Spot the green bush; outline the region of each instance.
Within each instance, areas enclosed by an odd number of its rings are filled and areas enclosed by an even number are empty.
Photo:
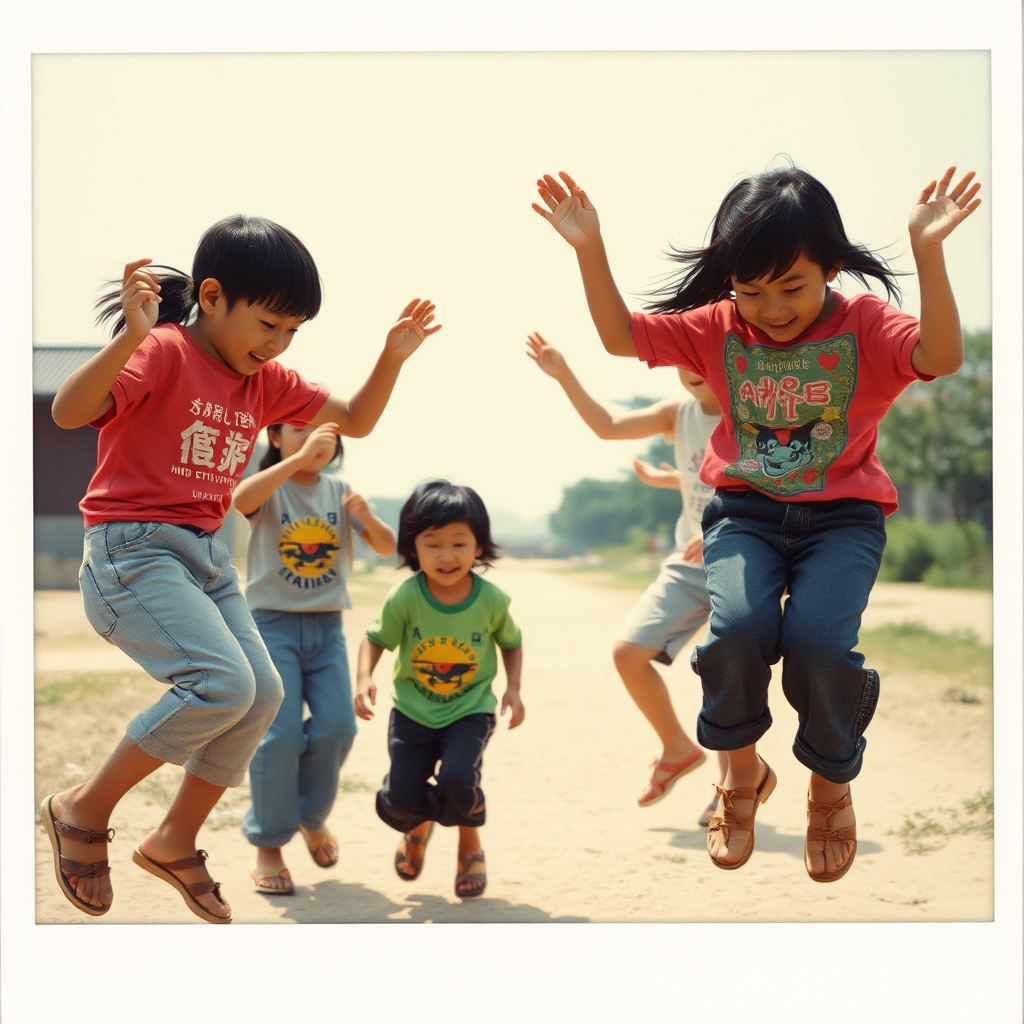
[[[888,539],[878,579],[888,582],[924,582],[932,586],[959,587],[986,589],[992,586],[992,554],[991,543],[984,528],[976,522],[935,524],[897,514],[888,520],[886,526]]]

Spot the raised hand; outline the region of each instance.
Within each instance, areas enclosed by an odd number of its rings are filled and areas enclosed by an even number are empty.
[[[538,191],[548,210],[536,203],[532,203],[532,209],[547,220],[569,244],[578,249],[600,239],[600,228],[597,211],[585,193],[566,172],[559,172],[559,176],[568,188],[568,192],[556,178],[546,174],[537,181]]]
[[[372,518],[373,514],[367,501],[359,494],[353,491],[349,491],[342,495],[341,500],[342,507],[345,508],[349,515],[359,520],[365,524]]]
[[[567,368],[567,364],[561,353],[547,342],[538,332],[528,336],[526,353],[545,374],[556,378]]]
[[[961,223],[980,206],[982,200],[975,198],[980,189],[980,183],[971,184],[976,172],[968,172],[952,190],[946,193],[957,168],[953,166],[948,168],[941,180],[930,182],[922,191],[910,213],[909,228],[912,245],[938,245]]]
[[[124,314],[127,333],[137,337],[145,337],[156,323],[159,313],[160,298],[159,293],[161,289],[159,276],[151,271],[143,269],[152,259],[141,259],[125,265],[120,296],[121,306]]]
[[[402,310],[398,320],[388,332],[385,344],[385,351],[400,358],[404,361],[415,352],[426,337],[440,330],[442,325],[429,326],[434,317],[433,312],[436,306],[429,300],[412,299]]]
[[[336,436],[342,432],[337,422],[326,422],[316,427],[305,440],[298,453],[299,458],[303,466],[321,466],[330,461],[337,449],[337,443]]]

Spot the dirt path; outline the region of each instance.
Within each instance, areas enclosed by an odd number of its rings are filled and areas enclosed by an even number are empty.
[[[486,753],[484,774],[489,816],[483,835],[490,881],[485,898],[461,904],[452,891],[456,837],[450,829],[435,832],[422,876],[412,884],[397,879],[391,863],[398,835],[380,822],[373,809],[374,791],[386,770],[387,686],[375,720],[362,727],[343,773],[346,783],[328,823],[341,839],[341,862],[327,872],[315,866],[299,838],[284,850],[298,889],[292,897],[267,897],[251,890],[252,851],[235,826],[245,793],[234,790],[200,838],[239,922],[522,921],[951,921],[992,919],[993,843],[973,836],[954,837],[944,848],[921,857],[908,854],[890,831],[915,812],[954,805],[992,786],[990,691],[979,705],[942,700],[949,677],[883,673],[881,707],[869,730],[866,768],[854,785],[860,843],[855,869],[836,886],[812,885],[802,861],[807,773],[790,754],[796,719],[774,680],[770,697],[775,724],[759,748],[780,776],[777,791],[758,813],[756,854],[742,871],[726,873],[710,865],[696,816],[711,794],[714,759],[654,808],[639,810],[634,802],[657,744],[653,733],[628,699],[609,659],[610,642],[636,594],[593,586],[537,564],[505,562],[491,576],[513,596],[512,610],[524,631],[526,723],[511,734],[502,722]],[[136,666],[90,632],[77,594],[45,592],[36,595],[37,683],[52,686],[38,713],[36,779],[39,795],[86,777],[116,741],[132,713],[154,697],[153,683],[140,681]],[[178,769],[166,767],[122,801],[111,824],[119,833],[110,850],[116,899],[113,911],[99,921],[74,911],[54,885],[49,844],[37,827],[37,921],[41,922],[197,922],[174,891],[131,864],[134,843],[157,821]],[[991,642],[991,598],[988,594],[928,590],[914,585],[878,585],[864,619],[866,628],[888,621],[919,620],[938,630],[969,628]],[[700,689],[683,653],[666,675],[681,718],[689,727],[700,708]],[[98,712],[86,693],[68,696],[59,687],[70,671],[116,673],[107,684],[113,713]],[[377,609],[381,585],[392,575],[379,571],[345,624],[351,647]],[[391,661],[386,654],[377,682],[387,680]]]

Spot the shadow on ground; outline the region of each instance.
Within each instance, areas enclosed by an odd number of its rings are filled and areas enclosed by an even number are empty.
[[[297,886],[292,896],[266,896],[267,902],[284,912],[281,920],[299,923],[426,923],[577,923],[588,922],[590,918],[568,915],[554,917],[540,908],[527,904],[516,904],[503,899],[492,899],[485,896],[454,904],[435,894],[412,893],[401,903],[359,883],[345,883],[330,879],[311,886]]]
[[[772,826],[756,822],[755,826],[756,830],[756,851],[784,853],[802,861],[804,854],[804,836],[778,832]],[[702,828],[694,829],[677,829],[660,827],[649,830],[653,832],[670,834],[669,845],[676,848],[702,852],[706,850],[706,830]],[[881,852],[884,848],[879,844],[870,840],[858,839],[857,855],[864,856]]]

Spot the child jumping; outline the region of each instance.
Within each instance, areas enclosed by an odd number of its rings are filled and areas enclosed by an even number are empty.
[[[284,702],[249,763],[251,804],[242,822],[242,833],[257,849],[254,883],[259,891],[291,895],[295,888],[281,849],[300,830],[316,865],[328,869],[338,861],[337,839],[324,826],[337,794],[339,773],[356,734],[347,648],[342,626],[342,610],[352,606],[345,583],[352,567],[352,532],[356,531],[371,550],[386,557],[395,552],[393,530],[373,514],[365,500],[336,477],[320,472],[343,455],[342,441],[330,425],[298,427],[278,423],[267,427],[268,448],[257,472],[237,485],[233,506],[250,521],[245,599],[284,686]],[[304,721],[304,703],[310,710]]]
[[[386,405],[403,363],[433,331],[431,302],[414,300],[405,307],[367,381],[349,401],[335,397],[276,362],[303,323],[317,315],[321,301],[320,279],[311,255],[294,234],[262,217],[231,216],[210,227],[199,242],[190,278],[171,268],[148,268],[148,258],[127,264],[120,288],[101,299],[100,322],[115,318],[113,341],[65,380],[52,403],[55,423],[70,430],[88,423],[99,429],[97,468],[80,506],[87,526],[80,579],[86,613],[94,628],[170,689],[129,724],[126,734],[93,778],[44,799],[39,813],[53,850],[57,883],[70,903],[92,917],[107,913],[113,896],[103,846],[114,837],[108,818],[123,795],[166,761],[185,767],[184,780],[162,824],[143,838],[132,856],[136,864],[177,888],[191,912],[211,923],[229,923],[231,909],[205,868],[206,852],[195,848],[198,831],[226,787],[240,785],[251,756],[282,702],[283,687],[244,601],[228,549],[216,536],[260,428],[268,423],[323,424],[338,433],[362,437],[372,430]]]
[[[375,800],[380,819],[403,834],[394,862],[398,876],[413,881],[422,871],[426,846],[435,823],[460,828],[455,893],[463,899],[482,896],[486,885],[485,860],[478,831],[487,815],[481,783],[482,755],[495,727],[496,696],[490,686],[497,673],[496,645],[501,651],[507,680],[500,713],[511,712],[509,729],[519,727],[526,713],[520,695],[522,655],[521,632],[509,613],[510,596],[472,571],[475,566],[490,566],[498,556],[484,503],[473,489],[437,479],[417,486],[401,510],[397,546],[399,557],[415,574],[390,591],[376,620],[370,626],[359,650],[355,712],[369,721],[377,692],[372,676],[384,649],[399,649],[394,668],[393,706],[388,729],[390,769]]]
[[[598,437],[605,439],[637,439],[661,435],[674,446],[677,468],[665,466],[658,469],[637,458],[633,467],[644,484],[681,490],[682,510],[675,527],[675,549],[662,565],[657,579],[648,587],[627,618],[612,650],[615,665],[629,694],[659,736],[664,750],[654,761],[652,774],[637,800],[640,807],[651,807],[666,797],[676,782],[705,763],[706,755],[688,736],[677,719],[665,682],[653,662],[669,665],[707,620],[710,606],[702,560],[701,514],[714,491],[700,480],[699,473],[708,440],[722,418],[719,404],[702,378],[680,367],[679,379],[693,398],[671,399],[613,416],[584,389],[561,353],[537,334],[529,336],[527,353],[541,370],[559,383],[577,412]],[[717,796],[697,818],[706,827],[717,808]],[[720,784],[724,784],[727,765],[726,753],[719,751]]]
[[[866,729],[878,702],[879,680],[853,648],[885,544],[884,518],[897,508],[896,491],[875,454],[878,422],[908,383],[956,373],[964,357],[959,317],[944,265],[942,241],[981,204],[971,171],[949,192],[955,167],[921,190],[908,224],[922,294],[920,322],[870,293],[845,298],[830,287],[840,273],[881,281],[889,295],[899,296],[893,273],[877,255],[848,239],[834,200],[822,183],[796,167],[746,177],[729,191],[716,214],[707,247],[672,254],[686,268],[649,314],[630,313],[614,284],[593,203],[566,173],[537,182],[544,206],[532,206],[575,248],[592,317],[607,351],[658,365],[681,365],[704,377],[726,414],[711,439],[700,476],[716,490],[703,515],[704,559],[711,602],[709,638],[693,652],[705,697],[696,732],[701,745],[727,752],[730,767],[719,791],[723,810],[708,825],[707,850],[716,867],[735,870],[748,860],[754,848],[754,815],[776,786],[776,774],[756,752],[756,743],[771,725],[767,694],[772,665],[783,659],[782,690],[800,718],[793,754],[810,772],[804,866],[815,882],[833,882],[849,871],[857,849],[850,783],[861,771]]]

